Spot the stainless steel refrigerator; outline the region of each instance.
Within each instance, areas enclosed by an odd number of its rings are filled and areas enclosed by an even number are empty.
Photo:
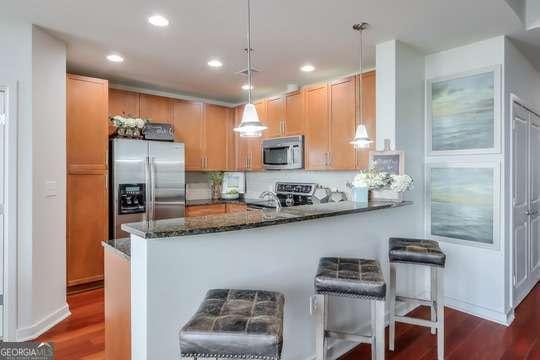
[[[110,223],[111,227],[110,236],[114,239],[130,236],[120,228],[122,224],[127,223],[172,218],[184,217],[185,209],[185,151],[184,144],[180,143],[138,140],[122,139],[112,139],[110,145],[111,163],[110,197]]]

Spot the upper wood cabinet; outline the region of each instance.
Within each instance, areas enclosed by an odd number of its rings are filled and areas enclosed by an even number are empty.
[[[121,90],[117,89],[109,88],[109,116],[122,115],[122,116],[139,117],[140,115],[140,110],[139,93]]]
[[[236,140],[236,169],[243,171],[250,171],[262,169],[262,157],[261,138],[254,138],[242,137],[238,134],[235,134]],[[255,104],[260,119],[266,118],[266,103],[260,102]],[[235,107],[235,126],[238,126],[242,117],[244,105]]]
[[[369,136],[373,141],[368,149],[357,149],[357,160],[356,167],[359,169],[366,169],[369,165],[369,151],[374,151],[376,148],[375,138],[376,140],[376,71],[371,71],[363,74],[362,77],[362,85],[361,94],[363,101],[363,113],[364,125],[365,125]],[[357,75],[357,82],[359,79]]]
[[[205,143],[205,165],[204,169],[209,171],[222,170],[227,168],[227,133],[229,125],[229,121],[231,114],[231,109],[221,106],[206,104],[204,113]]]
[[[165,97],[151,95],[145,94],[140,94],[140,117],[149,119],[153,122],[160,123],[172,123],[173,111],[173,100]]]
[[[330,144],[328,104],[328,84],[322,84],[317,86],[308,87],[304,89],[305,111],[305,133],[306,137],[305,150],[305,165],[306,169],[315,170],[323,170],[328,168],[329,162],[329,148]]]
[[[69,74],[67,74],[67,122],[66,126],[67,156],[68,169],[107,169],[108,159],[108,84],[107,80],[98,79]]]
[[[186,101],[182,100],[175,100],[173,107],[173,124],[175,132],[175,141],[182,142],[185,144],[185,164],[186,170],[203,170],[203,165],[204,136],[203,129],[203,110],[204,104],[199,102]]]
[[[356,104],[356,85],[355,76],[345,78],[335,81],[329,83],[328,90],[330,109],[329,107],[330,127],[330,144],[328,164],[329,169],[342,170],[354,169],[356,165],[356,156],[354,147],[349,142],[354,138],[355,132]]]
[[[271,138],[283,136],[285,132],[284,130],[285,122],[285,100],[283,96],[279,96],[267,100],[266,105],[266,111],[267,115],[265,120],[265,124],[268,128],[264,132],[264,138]]]
[[[304,95],[302,91],[295,91],[285,95],[285,122],[284,127],[285,135],[289,136],[294,135],[304,135],[304,101],[303,97]]]

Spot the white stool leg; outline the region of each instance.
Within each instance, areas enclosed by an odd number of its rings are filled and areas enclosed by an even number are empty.
[[[327,310],[328,306],[327,301],[328,300],[326,295],[315,295],[316,307],[315,311],[316,319],[316,339],[315,337],[316,345],[316,360],[326,360],[326,336],[325,336],[327,316]]]
[[[375,301],[375,344],[376,342],[375,351],[376,354],[375,359],[378,360],[385,360],[385,349],[386,351],[385,344],[385,301]]]
[[[396,268],[394,264],[390,263],[390,270],[388,286],[389,287],[388,291],[389,311],[389,350],[394,352],[395,344],[395,316],[396,310],[395,312],[396,304]]]
[[[437,320],[436,310],[435,305],[436,300],[437,302],[437,268],[435,267],[430,267],[431,279],[430,289],[431,291],[431,299],[432,303],[431,308],[431,321],[434,322]],[[431,327],[431,334],[436,334],[436,326],[432,326],[434,327]]]
[[[376,308],[376,303],[373,299],[370,302],[370,309],[371,315],[370,313],[371,329],[371,358],[372,360],[376,360],[377,342],[377,328],[376,323],[377,319]]]
[[[437,271],[437,320],[437,338],[438,360],[444,360],[444,350],[445,345],[444,330],[444,268],[438,268]]]

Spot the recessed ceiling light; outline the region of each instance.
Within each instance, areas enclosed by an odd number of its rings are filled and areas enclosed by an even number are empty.
[[[307,64],[301,67],[301,71],[306,72],[311,72],[315,70],[315,67],[313,65]]]
[[[249,84],[244,84],[243,86],[242,84],[242,89],[245,90],[249,90],[250,88]],[[253,88],[255,87],[251,86],[251,90],[255,89]]]
[[[207,62],[208,66],[215,68],[219,68],[223,66],[223,63],[219,60],[217,59],[213,59]]]
[[[156,14],[156,15],[151,16],[148,18],[148,22],[153,25],[159,27],[164,27],[169,25],[169,20],[166,18],[160,15]]]
[[[110,54],[106,57],[109,61],[113,62],[120,63],[124,61],[124,58],[121,56],[117,54]]]

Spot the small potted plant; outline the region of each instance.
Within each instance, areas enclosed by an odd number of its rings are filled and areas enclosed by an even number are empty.
[[[384,172],[380,172],[372,168],[361,172],[357,175],[355,177],[352,184],[352,200],[356,202],[368,202],[369,198],[369,192],[377,191],[390,192],[398,195],[397,197],[401,200],[402,193],[410,189],[413,184],[413,179],[408,175],[394,175]]]
[[[219,172],[209,172],[208,175],[209,182],[211,190],[211,196],[213,200],[215,200],[220,199],[221,195],[223,180],[224,176],[224,172],[223,172],[217,171]]]

